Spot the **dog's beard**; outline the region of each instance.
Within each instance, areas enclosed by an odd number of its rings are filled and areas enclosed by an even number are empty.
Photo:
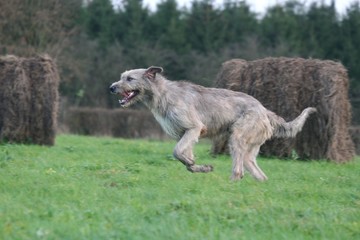
[[[119,102],[122,107],[127,107],[133,104],[139,100],[140,98],[141,93],[140,90],[131,90],[129,91],[125,91],[119,95],[123,96],[123,97]]]

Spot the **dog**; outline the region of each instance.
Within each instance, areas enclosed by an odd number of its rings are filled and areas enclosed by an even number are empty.
[[[119,81],[113,83],[110,87],[110,93],[121,95],[120,105],[126,108],[137,102],[142,102],[147,106],[167,134],[178,140],[173,152],[174,157],[184,164],[190,172],[209,172],[213,170],[212,165],[196,165],[193,152],[193,147],[199,138],[228,138],[229,148],[232,159],[232,180],[239,180],[244,177],[244,168],[256,179],[260,181],[267,180],[267,177],[257,164],[256,159],[261,145],[267,140],[273,137],[295,137],[301,130],[306,120],[310,114],[316,112],[316,109],[311,107],[304,109],[300,115],[292,121],[286,122],[283,118],[268,110],[257,100],[253,97],[241,92],[237,92],[225,89],[213,88],[208,88],[185,81],[169,81],[162,75],[163,69],[160,67],[152,66],[146,69],[135,69],[123,72]]]

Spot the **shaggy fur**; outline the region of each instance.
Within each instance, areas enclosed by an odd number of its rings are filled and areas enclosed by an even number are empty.
[[[288,122],[267,109],[256,99],[246,94],[225,89],[207,88],[187,82],[179,81],[170,81],[161,75],[162,67],[151,67],[147,69],[137,69],[124,72],[118,82],[113,83],[109,88],[112,93],[122,95],[123,99],[119,101],[123,107],[127,107],[138,101],[143,102],[151,111],[166,133],[179,141],[174,150],[174,156],[185,165],[190,172],[208,172],[213,170],[212,165],[196,165],[194,160],[193,149],[194,144],[202,137],[215,138],[229,138],[229,147],[233,161],[232,176],[233,181],[243,178],[245,167],[254,178],[261,181],[266,180],[266,176],[257,164],[256,159],[260,146],[268,139],[272,137],[294,137],[302,128],[309,114],[315,112],[316,108],[306,108],[295,120]]]

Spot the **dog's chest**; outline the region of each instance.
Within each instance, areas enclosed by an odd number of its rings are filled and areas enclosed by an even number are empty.
[[[174,138],[180,138],[182,135],[184,131],[184,129],[180,126],[179,126],[175,120],[168,117],[165,117],[155,112],[153,112],[153,114],[155,118],[159,123],[164,131],[169,135]]]

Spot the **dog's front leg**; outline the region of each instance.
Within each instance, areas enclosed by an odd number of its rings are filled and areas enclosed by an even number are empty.
[[[197,142],[203,128],[204,127],[197,127],[187,130],[185,133],[179,141],[176,146],[174,150],[174,157],[183,163],[189,171],[194,172],[209,172],[213,170],[213,167],[210,165],[195,165],[194,157],[193,152],[193,147],[196,142]]]

